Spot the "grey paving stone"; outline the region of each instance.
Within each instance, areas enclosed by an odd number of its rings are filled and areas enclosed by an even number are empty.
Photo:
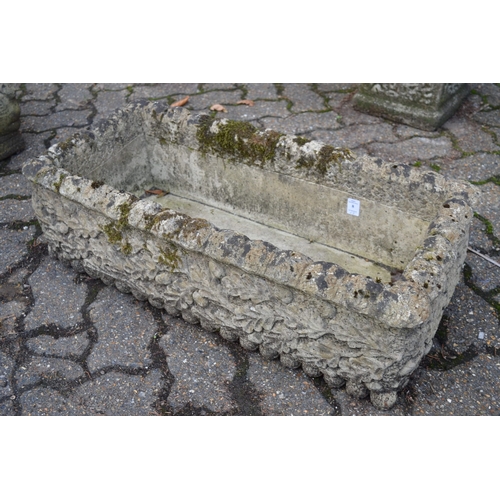
[[[215,104],[227,105],[231,104],[236,105],[237,101],[242,100],[242,91],[238,89],[233,90],[219,91],[212,91],[205,93],[191,96],[188,103],[184,107],[193,111],[203,111],[209,113],[210,111],[210,107]],[[226,113],[218,113],[221,118],[225,117]]]
[[[28,115],[44,116],[50,113],[52,109],[56,104],[54,100],[46,101],[34,101],[25,101],[20,103],[21,115],[21,121],[24,121],[24,117]]]
[[[8,400],[0,401],[0,416],[13,416],[15,415],[15,411],[12,400],[6,399]]]
[[[147,368],[152,362],[148,347],[153,337],[157,332],[157,326],[150,311],[144,308],[141,302],[137,301],[133,296],[124,294],[111,287],[107,287],[100,291],[96,299],[89,308],[91,319],[98,332],[98,340],[87,359],[88,366],[92,372],[98,371],[102,368],[112,366],[118,366],[130,368]]]
[[[39,131],[44,131],[56,129],[62,127],[82,127],[88,125],[92,110],[88,109],[89,110],[68,110],[60,111],[44,116],[25,116],[22,123],[22,129],[30,132]]]
[[[81,356],[89,344],[89,338],[86,332],[65,337],[55,338],[48,335],[42,335],[27,340],[26,345],[32,351],[37,354],[53,355],[62,357],[71,355],[76,356]]]
[[[31,226],[26,230],[13,230],[0,228],[0,276],[4,273],[24,259],[28,253],[27,243],[34,237],[35,231],[35,227]]]
[[[337,130],[333,135],[332,141],[335,145],[340,147],[355,148],[362,145],[367,145],[376,142],[393,142],[397,141],[397,137],[394,135],[392,126],[386,123],[379,123],[381,124],[354,125]]]
[[[46,152],[46,147],[44,141],[49,139],[52,134],[52,131],[40,133],[30,133],[24,130],[23,126],[24,124],[22,117],[21,119],[21,130],[26,146],[24,150],[18,154],[11,156],[8,161],[8,166],[9,170],[18,170],[21,172],[22,165],[28,160],[32,159]]]
[[[35,214],[32,208],[31,200],[25,200],[5,199],[0,201],[0,223],[9,223],[19,221],[29,221],[35,219]]]
[[[486,180],[491,177],[498,175],[500,170],[500,156],[498,155],[486,153],[478,153],[473,155],[440,164],[443,169],[439,172],[451,177],[472,181],[479,181]]]
[[[499,186],[491,182],[478,187],[481,191],[482,195],[479,202],[475,207],[475,211],[489,220],[492,225],[494,233],[497,237],[500,237],[500,186]]]
[[[226,105],[227,113],[219,113],[218,118],[223,117],[232,120],[237,120],[247,122],[252,122],[254,125],[262,115],[262,102],[256,102],[254,106],[240,105]]]
[[[447,121],[443,126],[443,129],[451,133],[456,140],[458,148],[466,152],[491,151],[500,151],[500,146],[494,143],[492,135],[484,131],[481,126],[470,122],[469,120],[455,116]]]
[[[0,340],[5,339],[9,339],[18,336],[18,333],[15,331],[17,320],[23,316],[27,306],[24,303],[16,301],[11,301],[6,303],[0,303]]]
[[[454,151],[450,139],[446,137],[433,138],[420,137],[416,137],[395,143],[373,143],[365,146],[371,155],[379,157],[387,161],[393,161],[403,163],[405,162],[410,163],[417,161],[422,161],[441,158],[447,156],[451,156]],[[457,151],[455,156],[461,156]]]
[[[55,383],[63,381],[70,382],[84,376],[84,372],[81,366],[74,362],[64,359],[34,356],[28,361],[19,366],[15,374],[16,383],[19,388],[25,388],[29,386],[37,384],[42,381]]]
[[[277,88],[271,83],[264,83],[260,84],[254,83],[244,84],[247,90],[247,94],[246,98],[251,100],[262,99],[267,99],[276,100],[278,97]]]
[[[0,198],[10,195],[29,196],[31,195],[32,190],[31,186],[26,179],[22,174],[14,174],[0,177]]]
[[[145,376],[131,375],[112,371],[79,386],[70,397],[71,404],[76,408],[75,412],[80,415],[138,416],[146,416],[155,414],[153,406],[156,399],[162,388],[162,376],[159,370],[154,369]]]
[[[435,138],[441,135],[441,130],[435,131],[426,131],[422,130],[406,125],[394,123],[393,126],[393,130],[395,134],[398,138],[407,139],[414,137],[424,137]]]
[[[35,100],[43,100],[54,99],[55,95],[59,88],[58,84],[50,83],[26,83],[26,91],[25,95],[21,99],[22,101]]]
[[[258,392],[262,394],[261,406],[263,414],[279,416],[292,415],[333,415],[334,411],[314,385],[313,381],[300,370],[291,370],[286,368],[277,361],[267,361],[255,353],[249,353],[249,361],[248,378]]]
[[[45,257],[37,269],[31,276],[28,281],[31,286],[35,304],[25,320],[25,328],[29,330],[45,325],[54,324],[63,328],[68,328],[84,320],[80,311],[84,303],[88,288],[83,284],[76,284],[74,280],[76,275],[75,271],[53,258]]]
[[[181,410],[185,405],[190,404],[195,407],[208,409],[215,412],[229,412],[237,408],[228,388],[228,384],[234,377],[236,368],[235,361],[228,348],[224,346],[216,335],[208,333],[196,326],[183,324],[171,317],[164,315],[164,320],[168,329],[168,333],[162,337],[159,344],[165,353],[169,369],[175,379],[167,401],[175,411]]]
[[[463,354],[472,343],[480,344],[500,346],[500,333],[498,327],[498,319],[495,314],[494,308],[470,289],[461,279],[449,305],[444,312],[446,319],[446,331],[447,337],[446,346],[459,354]],[[486,287],[490,286],[479,273],[475,265],[473,271],[473,280],[479,285],[482,281]],[[471,263],[475,256],[469,254],[466,262]],[[480,332],[484,333],[484,339],[479,340]]]
[[[152,99],[165,98],[168,96],[178,96],[180,98],[190,95],[196,94],[198,91],[198,84],[194,83],[160,83],[162,84],[139,85],[134,86],[132,93],[129,98],[129,100],[140,99]]]
[[[138,84],[130,83],[113,83],[109,82],[111,83],[97,83],[92,86],[92,90],[96,91],[109,90],[113,91],[122,90],[127,90],[127,89],[132,87]]]
[[[94,104],[98,112],[93,118],[93,123],[95,124],[101,120],[109,118],[107,117],[118,109],[127,105],[127,98],[130,93],[126,90],[119,91],[101,91],[95,100]]]
[[[90,91],[92,84],[67,83],[62,85],[62,88],[59,90],[58,95],[60,101],[57,105],[56,109],[57,111],[73,109],[80,109],[88,105],[89,101],[93,99],[93,95]]]
[[[323,98],[316,93],[312,91],[309,84],[304,84],[288,83],[284,85],[283,97],[285,97],[293,103],[291,110],[294,113],[299,113],[305,111],[320,111],[326,109]]]
[[[324,136],[329,138],[335,136],[335,130],[342,128],[342,126],[337,119],[337,112],[328,112],[326,113],[302,113],[293,117],[293,122],[290,118],[281,119],[265,118],[259,121],[265,124],[266,127],[273,128],[273,123],[280,129],[274,129],[280,132],[289,134],[309,137],[319,129],[328,129],[324,132]]]
[[[500,376],[500,367],[499,358],[481,353],[470,362],[458,366],[453,369],[445,371],[431,370],[420,370],[418,382],[414,384],[414,399],[419,403],[414,405],[413,415],[458,416],[500,415],[500,397],[498,391],[498,380]]]
[[[8,356],[0,351],[0,398],[3,398],[12,394],[12,389],[10,383],[10,379],[14,366],[14,361]]]
[[[44,387],[38,387],[24,392],[20,397],[20,402],[23,416],[70,416],[79,414],[79,409],[70,401],[55,389]]]
[[[334,92],[340,92],[353,91],[357,88],[358,84],[348,83],[318,83],[317,86],[318,91],[327,93]]]
[[[203,89],[203,91],[222,90],[234,90],[238,89],[239,84],[235,83],[204,83],[203,85],[202,83]]]
[[[495,127],[497,131],[497,137],[498,135],[498,129],[500,126],[500,109],[495,109],[493,110],[487,110],[481,111],[475,114],[473,118],[478,123],[490,126]]]

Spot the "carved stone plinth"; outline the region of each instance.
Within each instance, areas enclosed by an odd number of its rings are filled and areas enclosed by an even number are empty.
[[[6,159],[10,156],[23,150],[25,146],[24,140],[19,130],[20,126],[20,108],[19,104],[15,98],[15,87],[10,84],[0,84],[0,160]]]
[[[353,101],[354,107],[360,111],[386,118],[393,121],[409,125],[424,130],[435,130],[453,115],[469,91],[468,84],[448,83],[444,84],[424,83],[370,83],[361,85]]]

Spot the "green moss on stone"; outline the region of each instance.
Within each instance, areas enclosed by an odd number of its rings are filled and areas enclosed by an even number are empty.
[[[60,176],[58,180],[53,184],[56,191],[58,193],[60,192],[60,188],[62,184],[62,183],[67,176],[66,174],[60,174]]]
[[[201,147],[201,151],[205,153],[211,153],[224,156],[229,155],[238,159],[251,163],[258,162],[262,163],[273,161],[275,157],[277,142],[284,135],[274,131],[259,131],[256,127],[249,123],[230,120],[217,123],[217,133],[210,132],[213,120],[205,120],[198,128],[197,133],[197,137]]]
[[[121,242],[123,238],[122,232],[129,227],[128,221],[128,217],[130,212],[131,206],[131,202],[125,202],[119,206],[120,217],[117,221],[113,221],[109,223],[104,226],[100,226],[102,231],[107,235],[108,241],[112,244],[117,244]]]
[[[297,161],[296,168],[316,169],[320,174],[325,175],[330,165],[335,164],[340,165],[342,161],[352,159],[353,155],[349,149],[345,148],[338,148],[328,145],[324,145],[316,155],[304,155]]]
[[[158,263],[167,267],[171,272],[175,271],[180,266],[181,260],[178,254],[178,248],[174,244],[170,244],[165,248],[160,250],[160,254],[158,258]]]
[[[125,255],[129,255],[132,251],[132,245],[126,240],[124,244],[122,244],[121,250]]]

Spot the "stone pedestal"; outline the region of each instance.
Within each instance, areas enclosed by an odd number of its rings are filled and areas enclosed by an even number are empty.
[[[10,156],[23,150],[25,146],[24,140],[19,130],[20,126],[20,108],[19,104],[15,98],[15,89],[12,85],[6,84],[0,84],[0,160],[6,159]]]
[[[463,100],[469,93],[468,84],[447,83],[443,84],[427,83],[369,83],[361,85],[359,90],[354,97],[354,107],[360,111],[379,116],[424,130],[435,130],[453,115]]]

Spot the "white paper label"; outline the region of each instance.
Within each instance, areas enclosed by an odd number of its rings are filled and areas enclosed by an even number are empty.
[[[358,216],[359,216],[360,208],[360,201],[358,200],[349,198],[348,200],[347,207],[347,213],[351,215]]]

